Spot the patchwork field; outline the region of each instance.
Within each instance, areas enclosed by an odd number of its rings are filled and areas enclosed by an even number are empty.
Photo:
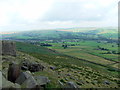
[[[119,54],[118,56],[118,54],[114,54],[111,52],[115,51],[113,52],[118,52],[118,49],[116,44],[115,43],[111,43],[101,42],[99,43],[95,41],[83,41],[79,42],[74,42],[58,43],[48,43],[53,45],[53,47],[47,47],[53,49],[54,49],[59,52],[66,54],[66,55],[75,56],[75,57],[87,60],[91,62],[94,62],[100,64],[109,66],[113,66],[117,68],[119,68],[115,65],[113,64],[115,64],[119,62],[120,62],[118,59]],[[68,47],[64,49],[62,46],[63,44],[67,44],[68,46]],[[98,48],[98,47],[105,48],[102,50]],[[75,46],[71,46],[72,44],[77,45]],[[111,53],[109,53],[110,51]]]

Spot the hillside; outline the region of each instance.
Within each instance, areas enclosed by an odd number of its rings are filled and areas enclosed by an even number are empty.
[[[16,46],[14,42],[10,41],[1,41],[2,47],[2,51],[5,51],[1,53],[0,52],[0,57],[2,61],[1,60],[2,66],[0,68],[0,73],[1,77],[0,78],[0,82],[2,85],[2,86],[0,85],[0,88],[7,89],[5,88],[9,89],[16,88],[20,89],[20,88],[24,89],[28,88],[32,88],[34,89],[36,85],[35,83],[37,82],[37,85],[42,85],[38,88],[42,87],[47,88],[49,87],[60,88],[60,86],[57,80],[57,76],[55,72],[51,69],[49,68],[51,67],[55,67],[46,63],[41,60],[34,57],[23,52],[16,50]],[[19,77],[18,76],[16,80],[15,78],[16,78],[17,75],[20,70]],[[29,47],[29,44],[22,44],[25,45],[28,47]],[[15,83],[14,80],[13,82],[14,78],[15,80]],[[44,47],[43,50],[45,50]],[[46,81],[49,80],[49,82]],[[37,80],[39,81],[34,81]],[[40,49],[42,49],[41,47]],[[32,81],[29,81],[30,80]],[[30,85],[32,86],[29,86]]]
[[[50,65],[42,61],[41,60],[31,56],[25,53],[19,52],[17,52],[17,57],[9,56],[10,55],[5,56],[7,55],[1,57],[3,58],[1,59],[5,60],[7,60],[3,62],[2,65],[2,69],[4,76],[5,74],[7,78],[7,71],[10,63],[13,62],[19,64],[20,64],[25,61],[33,63],[35,62],[39,63],[45,67],[44,71],[36,72],[37,73],[32,73],[33,76],[39,75],[48,77],[51,81],[48,85],[49,86],[50,84],[50,87],[59,87],[59,83],[58,83],[56,78],[58,77],[56,76],[55,72],[50,69]],[[25,88],[23,87],[21,86],[21,88]],[[53,85],[56,84],[55,86]]]
[[[113,71],[109,71],[107,68],[109,67],[104,67],[94,63],[89,62],[83,59],[80,59],[63,54],[56,51],[39,46],[33,45],[28,44],[24,43],[17,42],[16,44],[18,52],[19,51],[21,51],[26,53],[46,63],[55,67],[56,68],[52,71],[55,72],[57,77],[56,80],[61,82],[63,85],[67,82],[70,81],[74,81],[78,86],[83,88],[98,87],[117,87],[118,84],[117,83],[119,79],[118,80],[118,76],[117,72]],[[109,82],[109,85],[105,84],[106,81]],[[36,74],[39,74],[39,72],[36,72]],[[54,88],[56,86],[55,84]]]

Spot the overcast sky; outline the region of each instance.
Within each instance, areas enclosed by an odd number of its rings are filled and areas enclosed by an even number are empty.
[[[2,32],[5,31],[12,31],[29,30],[48,29],[58,28],[62,28],[81,27],[100,27],[117,26],[118,12],[118,1],[120,0],[0,0],[0,29]]]

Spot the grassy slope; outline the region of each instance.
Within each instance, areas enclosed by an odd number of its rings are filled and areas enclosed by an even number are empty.
[[[74,80],[69,77],[64,76],[69,72],[77,78],[86,82],[81,86],[84,87],[86,86],[83,85],[88,85],[87,87],[91,87],[90,86],[94,87],[98,87],[100,86],[97,85],[99,84],[94,85],[90,85],[90,83],[94,82],[94,78],[96,77],[90,76],[93,74],[87,74],[89,71],[90,70],[92,69],[92,72],[90,73],[96,73],[97,77],[98,77],[97,80],[101,83],[105,80],[105,78],[108,80],[110,80],[114,78],[112,77],[117,78],[116,75],[118,75],[118,74],[114,72],[108,71],[106,67],[104,67],[94,64],[81,60],[83,59],[78,59],[73,57],[58,53],[54,51],[50,50],[49,49],[38,46],[22,43],[17,42],[16,45],[18,50],[24,52],[25,52],[45,62],[51,65],[55,65],[57,68],[56,73],[58,73],[58,70],[60,74],[57,79],[63,82],[64,84],[66,81],[67,80],[71,80],[77,82],[75,83],[79,83],[78,81]],[[75,72],[82,72],[82,74],[78,74]],[[101,87],[105,87],[105,86],[101,84],[101,85],[100,87]],[[100,80],[99,78],[103,78],[101,79],[102,81],[99,81]],[[113,79],[112,81],[114,81]],[[116,86],[115,84],[114,86]],[[81,76],[82,75],[84,76]]]

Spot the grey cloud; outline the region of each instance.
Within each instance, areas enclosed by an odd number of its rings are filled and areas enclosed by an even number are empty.
[[[44,16],[42,20],[51,21],[58,21],[56,20],[61,21],[76,21],[74,22],[83,21],[93,21],[102,20],[107,12],[109,11],[110,7],[105,8],[103,7],[98,7],[89,9],[89,8],[87,9],[82,6],[86,3],[80,2],[82,3],[75,3],[75,2],[73,3],[69,2],[65,3],[61,2],[62,3],[56,3],[54,4],[52,9]],[[97,16],[100,15],[102,16]]]
[[[38,12],[34,12],[32,9],[31,11],[34,15],[28,19],[26,14],[25,15],[21,15],[21,13],[24,14],[23,12],[26,7],[27,9],[24,11],[26,12],[30,9],[26,5],[29,0],[27,0],[24,8],[18,8],[20,9],[20,11],[15,9],[15,12],[14,12],[13,8],[9,9],[11,10],[6,12],[10,14],[4,14],[8,17],[6,18],[8,19],[2,20],[8,22],[7,25],[5,22],[5,26],[3,23],[0,27],[0,30],[17,30],[21,31],[22,30],[37,29],[60,28],[77,27],[81,27],[99,26],[117,26],[117,8],[115,8],[118,0],[110,0],[111,2],[110,4],[109,1],[105,0],[54,0],[55,2],[49,10],[45,13],[43,17],[39,16],[39,13],[41,9],[42,8],[38,9]],[[4,1],[4,4],[1,4],[0,2],[0,6],[7,6],[8,3],[9,7],[7,9],[14,4],[13,3],[14,0],[7,0],[9,1]],[[17,2],[18,5],[19,3],[19,7],[21,7],[22,7],[25,0],[19,0],[19,2]],[[88,5],[88,7],[90,3],[94,7],[86,8],[85,9],[85,5]],[[43,11],[45,7],[46,6],[40,6],[43,7]],[[17,7],[16,3],[15,2],[15,8]],[[35,9],[34,6],[29,6],[32,7]],[[4,12],[6,9],[2,11]],[[35,2],[34,0],[32,1]],[[6,20],[9,19],[8,21]],[[40,0],[36,0],[38,1]],[[102,3],[99,3],[100,2]]]

